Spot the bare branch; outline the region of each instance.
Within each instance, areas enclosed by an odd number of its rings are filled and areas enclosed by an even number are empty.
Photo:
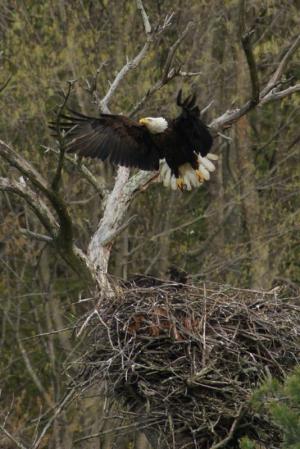
[[[0,156],[5,160],[13,167],[17,168],[17,169],[21,174],[29,179],[39,190],[43,192],[48,190],[46,181],[34,167],[26,160],[22,156],[16,152],[4,142],[0,140]]]
[[[245,17],[245,0],[240,0],[239,9],[239,33],[243,48],[246,58],[249,70],[251,82],[252,89],[251,100],[251,106],[254,107],[258,104],[259,100],[260,87],[259,86],[258,73],[256,64],[254,54],[252,49],[251,40],[253,34],[253,30],[246,32]]]
[[[153,37],[151,33],[151,26],[143,5],[142,0],[137,0],[137,7],[140,11],[142,16],[143,21],[146,35],[146,41],[143,47],[137,55],[131,60],[130,60],[124,65],[115,78],[110,87],[104,98],[100,102],[100,109],[105,113],[110,113],[108,106],[108,104],[122,80],[124,79],[128,72],[135,69],[140,63],[146,55],[148,51],[153,40]]]
[[[212,101],[200,111],[200,115],[203,116],[211,107],[214,103],[215,102],[213,99]]]
[[[84,164],[78,163],[78,161],[70,156],[65,156],[65,160],[66,159],[74,164],[82,174],[85,179],[91,184],[99,195],[102,200],[105,197],[108,192],[105,182],[103,177],[102,176],[100,181],[100,179],[95,177],[91,172]]]
[[[277,100],[294,93],[295,92],[299,91],[299,85],[292,86],[280,92],[276,91],[276,87],[280,86],[279,80],[289,60],[300,44],[300,37],[299,35],[281,61],[276,71],[267,84],[265,88],[263,88],[259,95],[259,102],[256,104],[260,106],[270,101]],[[228,110],[219,117],[215,118],[210,124],[210,126],[215,132],[229,127],[252,109],[253,105],[253,98],[239,108]],[[257,85],[254,79],[254,86],[252,83],[252,94],[256,94]]]
[[[55,410],[53,414],[47,422],[40,434],[38,438],[35,442],[32,447],[32,449],[37,449],[40,445],[44,437],[55,420],[73,397],[75,393],[75,389],[73,389],[69,391],[69,392],[62,400],[58,405]]]
[[[288,62],[292,56],[298,48],[300,44],[300,34],[295,40],[286,53],[279,64],[276,70],[265,87],[261,92],[260,96],[261,98],[263,97],[274,88],[280,79],[286,67]]]
[[[181,70],[180,70],[177,72],[178,76],[185,78],[184,77],[190,78],[188,77],[196,77],[202,74],[202,71],[194,72],[188,72]]]
[[[66,206],[62,198],[55,192],[49,188],[48,189],[47,183],[31,164],[6,144],[0,140],[0,156],[8,162],[12,166],[18,169],[22,175],[29,179],[29,181],[43,193],[53,206],[57,214],[60,224],[59,231],[57,238],[66,251],[71,250],[73,241],[73,235],[72,222]]]
[[[99,195],[103,199],[108,192],[103,178],[100,179],[95,177],[89,169],[76,157],[65,154],[64,159],[72,164],[94,188]],[[58,155],[59,151],[52,147],[46,146],[42,146],[46,151],[46,152],[50,151]]]
[[[53,191],[57,192],[60,184],[63,166],[65,153],[65,136],[61,134],[60,124],[61,120],[61,116],[68,100],[70,96],[72,88],[74,84],[74,81],[68,81],[68,91],[64,96],[63,103],[59,107],[56,120],[56,127],[58,132],[59,148],[59,158],[56,170],[51,186]]]
[[[119,72],[110,87],[110,88],[104,98],[100,102],[101,110],[105,113],[109,113],[108,104],[115,92],[121,82],[130,70],[134,70],[139,64],[148,52],[152,39],[149,35],[147,40],[140,52],[131,60],[126,63]]]
[[[88,79],[85,80],[86,84],[85,90],[92,96],[95,102],[95,103],[98,107],[98,109],[101,109],[100,104],[100,100],[101,102],[97,88],[99,74],[100,74],[103,68],[107,63],[107,61],[102,61],[96,71],[96,74],[92,77],[91,81]]]
[[[65,249],[56,238],[59,234],[59,226],[54,216],[49,208],[41,199],[24,181],[20,182],[6,178],[0,177],[0,190],[18,195],[21,198],[25,200],[48,232],[51,237],[43,236],[42,240],[53,244],[57,249],[62,258],[87,282],[92,279],[95,283],[97,280],[93,268],[85,254],[73,244],[71,250],[66,252]],[[40,234],[32,233],[27,229],[25,233],[40,240],[41,240]]]
[[[108,104],[122,80],[127,76],[128,72],[135,69],[145,57],[152,43],[156,37],[167,29],[170,25],[173,14],[171,14],[165,18],[163,25],[153,33],[151,31],[151,26],[143,5],[142,0],[137,0],[137,7],[141,12],[146,35],[146,41],[143,47],[137,55],[126,63],[119,72],[112,83],[106,95],[100,102],[100,108],[102,112],[110,113],[108,106]],[[171,48],[169,54],[171,55],[167,57],[166,65],[170,59],[170,65],[176,50],[192,26],[190,22],[178,40],[174,44],[174,49]],[[163,72],[167,82],[169,71],[165,65]],[[158,82],[158,85],[152,93],[159,89],[163,85]],[[146,94],[146,99],[150,96]],[[173,73],[170,79],[174,77]],[[170,54],[173,53],[173,56]]]
[[[49,233],[52,239],[55,238],[56,234],[58,230],[58,224],[50,209],[48,207],[40,198],[24,181],[20,182],[6,178],[0,177],[0,190],[8,192],[15,194],[24,199],[44,226]]]
[[[151,32],[151,27],[148,16],[145,10],[143,5],[142,0],[136,0],[137,9],[139,9],[141,13],[144,25],[144,27],[146,35],[149,35]]]
[[[171,14],[167,14],[162,25],[158,27],[157,26],[156,34],[158,35],[163,32],[164,32],[166,28],[167,28],[171,25],[173,17],[174,17],[174,12],[169,13]]]
[[[210,128],[216,131],[230,127],[233,123],[237,121],[251,109],[251,101],[246,102],[241,108],[237,108],[230,110],[228,110],[220,116],[216,118],[209,124]]]
[[[127,434],[129,429],[134,429],[138,428],[138,430],[142,430],[147,428],[148,427],[152,427],[157,419],[158,418],[154,418],[151,421],[144,424],[136,423],[128,424],[117,427],[113,427],[113,428],[102,431],[98,433],[88,435],[75,440],[73,444],[77,444],[84,441],[106,435],[111,433],[118,432],[119,435],[123,434]],[[120,432],[124,430],[126,432]]]
[[[232,438],[236,429],[237,426],[241,418],[243,411],[244,406],[242,405],[241,405],[238,410],[236,418],[234,420],[227,436],[223,439],[217,443],[212,445],[210,448],[211,449],[218,449],[225,446]]]
[[[6,436],[8,438],[20,449],[29,449],[20,442],[17,440],[15,438],[10,432],[6,430],[4,426],[0,425],[0,431],[3,432]]]
[[[43,396],[45,401],[48,405],[48,406],[52,408],[54,404],[51,397],[44,387],[40,379],[40,377],[36,372],[33,367],[31,362],[18,334],[17,335],[17,340],[21,354],[28,372],[33,382],[37,389]]]
[[[11,80],[13,75],[10,75],[7,79],[0,87],[0,93],[6,88]]]
[[[137,215],[133,215],[124,223],[117,229],[115,231],[108,235],[106,240],[103,240],[102,245],[105,246],[112,242],[114,240],[137,218]]]
[[[70,326],[60,329],[58,329],[47,332],[45,332],[28,337],[23,338],[20,340],[24,341],[31,340],[33,339],[42,337],[56,334],[69,331],[76,329],[76,326]],[[90,300],[90,298],[87,299]],[[92,299],[94,299],[93,297]]]
[[[171,65],[176,52],[178,48],[182,42],[188,34],[195,26],[194,22],[190,21],[187,25],[186,27],[177,40],[171,47],[169,51],[164,65],[162,79],[164,81],[168,79],[168,75],[170,71]]]
[[[180,69],[171,68],[172,63],[177,50],[182,42],[195,25],[192,21],[190,21],[175,43],[170,48],[163,68],[161,77],[146,93],[137,103],[132,109],[129,113],[129,116],[132,116],[138,112],[139,110],[151,96],[159,90],[170,81],[177,76],[187,77],[196,76],[202,73],[200,72],[185,72]]]
[[[146,184],[153,176],[153,172],[149,172],[139,171],[136,175],[129,179],[129,169],[124,167],[119,167],[117,176],[114,188],[108,199],[103,216],[94,235],[93,236],[90,243],[88,252],[89,258],[96,268],[106,272],[107,270],[108,259],[113,241],[120,232],[124,217],[135,194],[142,190],[144,184]]]
[[[120,211],[124,208],[123,203],[123,195],[124,189],[129,178],[130,170],[124,167],[119,167],[115,184],[111,193],[108,198],[102,219],[101,219],[96,231],[91,240],[89,245],[88,254],[90,260],[95,266],[97,270],[107,271],[107,266],[108,262],[107,255],[102,253],[104,252],[106,246],[110,244],[113,239],[114,232],[120,225],[123,215]]]
[[[240,108],[237,108],[232,110],[228,110],[223,114],[215,119],[209,124],[210,128],[217,132],[222,129],[225,129],[229,127],[252,109],[251,101],[249,101]],[[266,96],[261,98],[257,106],[261,106],[268,102],[281,99],[294,93],[300,90],[300,84],[296,84],[295,86],[292,86],[282,91],[277,92],[275,91],[269,92]]]
[[[268,102],[278,100],[290,95],[296,92],[300,91],[300,83],[295,85],[281,91],[277,91],[276,89],[272,90],[261,99],[260,106],[263,105]]]
[[[58,216],[59,222],[59,226],[53,227],[55,220],[47,207],[31,189],[27,188],[21,183],[15,184],[15,180],[12,183],[2,178],[2,190],[9,190],[21,196],[26,200],[53,238],[53,242],[59,253],[71,268],[79,274],[81,278],[88,282],[91,278],[95,281],[95,276],[87,258],[73,243],[73,230],[72,221],[65,203],[61,197],[55,192],[49,189],[45,181],[41,176],[24,158],[3,142],[0,140],[0,156],[4,159],[12,166],[16,168],[36,187],[43,193],[50,202]]]
[[[36,240],[48,243],[53,243],[53,239],[50,237],[46,235],[45,235],[30,231],[29,229],[24,228],[20,228],[20,232],[26,236]]]

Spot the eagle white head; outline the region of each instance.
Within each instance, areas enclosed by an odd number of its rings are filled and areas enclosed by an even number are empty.
[[[157,134],[164,132],[167,128],[168,124],[167,120],[162,117],[155,118],[153,117],[148,117],[144,118],[141,118],[139,121],[140,124],[146,126],[150,133]]]

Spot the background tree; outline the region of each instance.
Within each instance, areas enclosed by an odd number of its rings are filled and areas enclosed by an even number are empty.
[[[106,431],[120,422],[119,418],[109,421],[106,417],[117,413],[102,391],[99,398],[83,398],[65,411],[60,408],[65,382],[64,366],[76,357],[79,343],[72,334],[75,318],[91,309],[97,286],[107,282],[105,272],[125,278],[136,272],[164,276],[169,263],[175,263],[198,279],[230,283],[236,286],[269,288],[282,283],[294,292],[299,284],[299,100],[299,71],[298,2],[252,2],[243,15],[244,2],[155,1],[65,2],[4,2],[0,17],[1,51],[0,99],[4,113],[0,115],[1,143],[0,187],[1,191],[1,307],[3,356],[1,361],[2,416],[5,430],[37,447],[74,447],[78,432]],[[59,101],[59,91],[68,89],[67,80],[73,80],[70,104],[86,113],[105,110],[138,116],[176,114],[174,98],[179,87],[195,90],[204,109],[209,105],[205,117],[216,135],[215,150],[220,156],[218,170],[212,182],[191,193],[170,192],[156,184],[144,189],[151,175],[139,172],[131,175],[127,169],[116,169],[105,164],[86,161],[80,165],[71,157],[65,156],[62,171],[59,162],[61,153],[49,135],[47,123]],[[121,441],[108,431],[97,441],[98,447],[126,446],[127,440]],[[52,430],[43,420],[54,409]],[[44,424],[45,435],[34,439]]]

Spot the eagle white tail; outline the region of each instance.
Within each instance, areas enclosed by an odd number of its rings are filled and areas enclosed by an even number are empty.
[[[206,157],[198,156],[199,165],[198,170],[198,174],[196,170],[195,171],[189,163],[187,163],[179,167],[180,176],[183,180],[185,186],[185,190],[189,191],[202,185],[205,180],[209,180],[211,172],[215,171],[215,166],[212,161],[218,160],[218,156],[209,152]],[[159,181],[163,183],[164,186],[172,189],[173,191],[178,189],[175,176],[171,174],[171,170],[164,158],[160,164],[160,172]]]

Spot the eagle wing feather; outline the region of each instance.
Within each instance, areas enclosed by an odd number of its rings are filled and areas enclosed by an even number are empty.
[[[173,126],[174,130],[184,137],[186,141],[189,145],[191,150],[199,154],[203,157],[208,154],[213,142],[212,137],[207,127],[200,118],[200,112],[199,108],[196,104],[196,95],[190,96],[183,101],[182,100],[182,91],[180,90],[177,97],[177,105],[182,108],[182,112],[173,122]]]
[[[112,163],[130,167],[134,167],[146,170],[158,170],[160,156],[159,151],[151,137],[149,131],[143,126],[131,119],[118,115],[101,114],[98,118],[86,116],[75,111],[70,110],[70,115],[61,115],[62,120],[58,125],[54,122],[50,123],[50,128],[54,131],[56,136],[63,130],[66,134],[67,140],[66,151],[70,153],[74,153],[84,157],[98,158],[104,161],[107,159]]]

